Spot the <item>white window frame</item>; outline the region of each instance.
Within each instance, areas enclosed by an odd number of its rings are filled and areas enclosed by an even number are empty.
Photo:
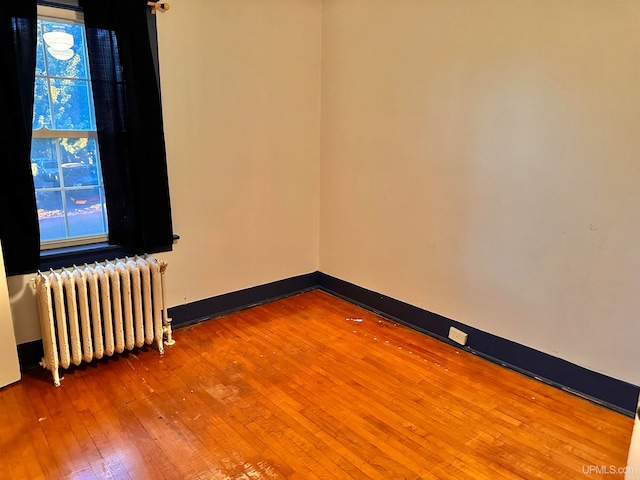
[[[60,7],[56,7],[37,5],[37,16],[38,20],[62,22],[80,24],[84,25],[84,17],[83,13],[76,10]],[[54,240],[49,240],[41,241],[41,251],[72,247],[77,247],[93,245],[101,243],[106,243],[108,239],[108,234],[99,234]],[[92,131],[72,131],[42,129],[38,130],[32,130],[32,138],[50,138],[54,139],[63,138],[97,138],[97,133]],[[104,192],[104,183],[102,182],[102,188]]]

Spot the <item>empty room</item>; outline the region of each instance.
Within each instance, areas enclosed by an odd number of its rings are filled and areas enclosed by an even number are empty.
[[[0,178],[0,479],[524,479],[640,478],[639,364],[640,254],[640,4],[635,0],[143,0],[7,0],[0,12],[2,110],[6,118],[1,154],[7,171]]]

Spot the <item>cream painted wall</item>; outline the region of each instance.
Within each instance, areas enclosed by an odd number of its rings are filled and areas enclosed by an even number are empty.
[[[321,271],[625,381],[640,385],[637,340],[640,336],[640,114],[640,4],[636,1],[536,1],[325,0],[323,4],[320,265]]]
[[[319,171],[321,0],[172,0],[170,11],[157,14],[166,146],[175,232],[181,236],[173,252],[156,256],[167,261],[168,303],[173,306],[318,270]],[[23,343],[40,338],[34,293],[29,281],[32,275],[10,277],[9,284],[17,341]]]
[[[319,167],[321,7],[320,0],[240,0],[177,0],[172,3],[170,12],[158,16],[160,62],[167,151],[175,231],[182,237],[168,257],[171,287],[170,304],[175,305],[318,270]]]

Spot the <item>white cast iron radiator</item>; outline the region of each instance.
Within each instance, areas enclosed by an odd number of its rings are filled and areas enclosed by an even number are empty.
[[[146,255],[92,264],[58,271],[39,272],[34,280],[39,307],[44,353],[41,365],[52,372],[55,386],[59,386],[61,380],[59,369],[108,356],[138,347],[155,343],[160,354],[164,354],[163,339],[167,345],[173,345],[171,321],[167,316],[165,296],[165,272],[167,264]]]

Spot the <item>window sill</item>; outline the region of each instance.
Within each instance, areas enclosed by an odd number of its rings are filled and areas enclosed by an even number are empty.
[[[171,251],[172,245],[156,249],[152,252],[138,252],[132,249],[123,247],[116,245],[111,245],[105,242],[81,246],[67,247],[41,251],[40,271],[44,271],[52,269],[58,269],[75,265],[83,265],[87,263],[101,262],[108,260],[145,253],[157,253]],[[177,235],[173,235],[173,239],[174,243],[181,238]]]

